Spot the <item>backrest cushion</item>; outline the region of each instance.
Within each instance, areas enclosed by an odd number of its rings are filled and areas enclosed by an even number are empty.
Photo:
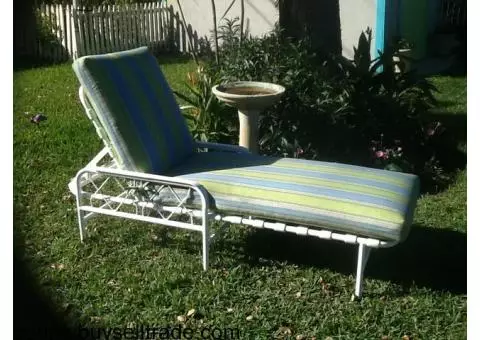
[[[159,174],[180,163],[194,151],[193,140],[173,94],[156,60],[146,47],[142,47],[131,50],[101,55],[85,56],[74,61],[73,68],[95,112],[96,118],[102,126],[108,139],[105,143],[113,148],[112,152],[118,165],[127,170]]]

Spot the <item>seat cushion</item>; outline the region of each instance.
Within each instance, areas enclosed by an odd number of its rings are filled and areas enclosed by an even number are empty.
[[[101,126],[105,132],[102,136],[113,149],[113,154],[120,167],[130,170],[152,173],[162,173],[183,160],[194,152],[194,144],[185,121],[176,102],[172,92],[165,79],[156,60],[146,47],[131,50],[103,55],[85,56],[78,59],[73,63],[73,68],[94,110],[93,119],[100,122]]]
[[[414,175],[343,164],[286,158],[267,157],[249,154],[232,154],[217,152],[194,153],[181,165],[170,170],[167,174],[199,182],[209,193],[213,209],[223,212],[257,217],[321,228],[389,241],[401,241],[408,235],[419,190],[419,178]]]

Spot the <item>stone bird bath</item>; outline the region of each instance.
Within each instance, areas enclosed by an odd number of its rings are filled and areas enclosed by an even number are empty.
[[[285,87],[275,84],[262,82],[242,81],[213,86],[212,90],[213,94],[221,101],[238,109],[240,127],[239,140],[239,145],[246,148],[253,153],[258,153],[258,124],[259,114],[268,107],[276,103],[281,97],[285,91]]]

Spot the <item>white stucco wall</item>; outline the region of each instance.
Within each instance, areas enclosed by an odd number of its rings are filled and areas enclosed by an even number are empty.
[[[372,29],[372,43],[371,52],[373,57],[376,51],[375,42],[377,7],[377,0],[339,0],[341,38],[342,42],[342,54],[348,58],[353,58],[353,47],[357,46],[359,35],[369,27]],[[261,36],[271,31],[279,18],[279,14],[277,8],[273,5],[274,0],[245,0],[245,25],[251,35],[256,36]],[[185,17],[187,23],[191,24],[192,28],[197,31],[198,37],[211,37],[211,31],[213,27],[212,19],[211,4],[210,0],[181,0],[181,2]],[[233,0],[216,0],[217,23],[222,24],[221,19],[224,14]],[[224,17],[231,19],[235,17],[240,17],[240,0],[236,0],[234,4]],[[178,11],[177,0],[167,0],[168,5],[172,5],[176,11]]]
[[[372,49],[371,47],[372,58],[375,54],[375,45],[376,13],[377,1],[375,0],[339,0],[340,10],[340,22],[341,28],[342,54],[348,58],[353,58],[353,47],[356,47],[358,43],[358,39],[362,31],[365,31],[369,26],[372,30]]]
[[[257,36],[263,35],[271,31],[278,20],[278,11],[275,7],[272,0],[245,0],[245,26],[252,35]],[[210,0],[185,0],[180,1],[185,17],[186,22],[192,25],[192,28],[197,31],[199,37],[211,37],[211,32],[213,28],[211,4]],[[221,18],[224,14],[233,0],[215,0],[218,26],[222,24]],[[232,19],[236,17],[240,17],[240,0],[236,0],[234,4],[225,16],[227,18]],[[173,6],[177,12],[178,8],[176,1],[168,0],[168,4]]]

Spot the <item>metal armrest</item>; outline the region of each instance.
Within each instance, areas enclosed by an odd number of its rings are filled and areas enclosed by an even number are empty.
[[[92,217],[98,214],[147,222],[201,232],[203,247],[203,267],[206,271],[208,264],[208,251],[210,236],[208,228],[209,208],[208,193],[201,185],[189,180],[178,178],[105,167],[93,167],[80,170],[75,177],[75,192],[81,242],[86,234],[86,223]],[[147,185],[153,185],[154,194],[139,195],[132,192],[131,188],[126,187],[118,182],[119,177],[129,181],[139,181],[138,185],[143,188]],[[176,200],[170,207],[174,211],[169,211],[154,201],[154,196],[162,192],[171,192]],[[186,202],[191,196],[192,191],[197,193],[201,201],[201,206],[196,217],[202,221],[195,221],[193,211],[186,206]],[[83,188],[85,175],[102,175],[106,177],[100,185],[91,182],[90,188]],[[172,219],[176,212],[189,218],[185,221]],[[117,188],[114,192],[105,185],[109,181],[116,183]],[[158,215],[152,217],[149,213],[145,214],[145,208],[155,210]],[[175,187],[189,189],[182,194],[174,191]],[[126,208],[133,206],[134,210]]]
[[[249,150],[244,147],[236,145],[226,144],[207,142],[196,141],[196,145],[194,145],[198,148],[202,148],[215,151],[233,152],[236,153],[250,153]]]
[[[160,184],[177,186],[179,187],[190,188],[198,192],[202,197],[206,197],[206,192],[204,188],[199,184],[193,181],[188,180],[181,178],[158,175],[139,172],[130,171],[116,168],[98,167],[91,167],[89,168],[84,168],[78,172],[76,176],[76,180],[78,185],[78,189],[82,188],[81,187],[81,182],[83,174],[92,173],[101,174],[106,175],[125,178],[126,179],[134,180],[151,182]]]
[[[195,146],[200,149],[206,149],[216,151],[232,152],[237,153],[249,153],[251,152],[247,149],[243,147],[236,145],[224,144],[218,143],[206,142],[196,141],[196,145]],[[191,105],[187,105],[183,106],[180,106],[180,110],[194,109],[195,107]]]
[[[98,164],[102,159],[108,155],[109,155],[109,149],[106,147],[104,147],[87,165],[86,167],[89,168],[98,166]]]

